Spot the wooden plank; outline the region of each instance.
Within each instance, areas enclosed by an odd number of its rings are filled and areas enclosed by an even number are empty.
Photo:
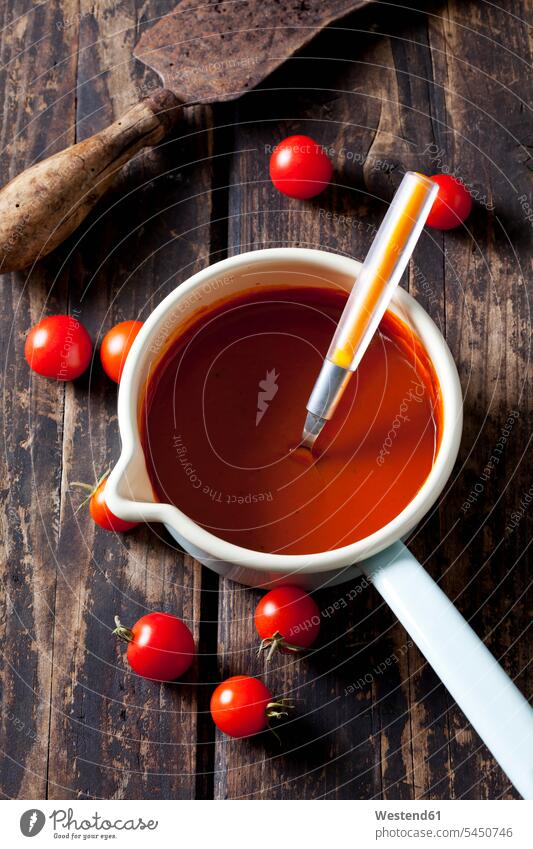
[[[518,198],[528,184],[527,151],[523,145],[524,108],[528,92],[524,61],[528,55],[525,3],[506,4],[506,12],[490,4],[482,8],[454,1],[440,19],[432,18],[428,27],[436,81],[442,88],[443,127],[435,140],[439,149],[432,157],[465,181],[479,200],[466,233],[451,233],[444,237],[447,336],[461,376],[464,393],[465,428],[457,473],[441,510],[443,586],[512,677],[528,694],[526,628],[530,620],[524,598],[528,585],[525,553],[527,540],[525,520],[516,530],[507,530],[511,514],[530,484],[524,452],[530,439],[530,401],[527,384],[530,343],[530,317],[525,280],[529,259],[530,224],[525,220]],[[456,707],[451,705],[449,713],[453,798],[518,798],[517,793]],[[496,457],[491,470],[485,471],[492,457]]]
[[[369,10],[348,22],[358,29],[356,55],[352,33],[324,34],[308,53],[320,57],[320,63],[301,57],[269,81],[264,91],[251,94],[235,111],[234,162],[230,176],[229,245],[230,252],[285,245],[323,247],[362,257],[402,171],[412,168],[443,170],[431,162],[433,146],[444,147],[450,168],[465,166],[459,173],[482,198],[483,187],[499,182],[499,208],[508,210],[511,194],[501,173],[510,154],[509,126],[498,129],[494,118],[505,113],[519,120],[518,80],[526,80],[518,62],[486,45],[490,33],[514,30],[510,43],[520,55],[525,55],[524,29],[496,9],[483,21],[474,7],[454,2],[445,15],[388,10],[386,29],[380,10]],[[288,726],[282,752],[266,741],[238,742],[217,737],[215,792],[216,798],[343,798],[431,798],[516,796],[505,777],[402,629],[369,589],[351,607],[327,622],[329,640],[304,661],[281,660],[266,677],[275,692],[304,697],[303,718]],[[441,505],[419,526],[411,542],[414,551],[469,618],[507,668],[523,684],[527,647],[521,635],[528,622],[523,600],[527,577],[515,557],[525,550],[525,521],[505,543],[513,553],[512,565],[506,569],[507,555],[494,548],[502,536],[513,505],[527,489],[520,454],[527,442],[523,379],[528,340],[515,337],[508,346],[509,328],[524,327],[527,318],[525,294],[511,246],[494,233],[494,214],[485,215],[478,209],[471,221],[481,257],[473,260],[472,238],[464,233],[425,234],[410,269],[409,285],[447,336],[458,363],[466,395],[466,427],[459,471],[466,460],[466,476],[458,475]],[[268,182],[268,146],[290,133],[305,132],[331,149],[336,167],[335,184],[316,200],[304,205],[279,196]],[[247,671],[259,675],[262,670],[249,649],[255,638],[251,615],[258,597],[222,580],[219,631],[220,676]],[[470,463],[479,477],[515,402],[521,406],[506,464],[492,480],[476,518],[481,539],[463,551],[471,536],[459,510],[471,485]],[[515,187],[524,184],[524,158],[513,150]],[[491,326],[491,302],[500,294],[506,317]],[[519,478],[505,506],[498,499],[513,469]],[[355,704],[343,697],[347,681],[361,682]],[[344,587],[317,596],[323,610],[344,591]],[[346,634],[355,634],[362,647],[346,651]],[[389,657],[399,658],[382,674],[375,673]],[[475,122],[466,101],[474,99],[477,110]],[[488,421],[481,430],[479,416],[488,410]],[[466,301],[473,324],[465,324]],[[505,372],[499,357],[507,347]],[[482,260],[488,253],[493,275]]]
[[[367,251],[374,227],[390,194],[390,175],[382,162],[372,170],[371,202],[361,182],[363,158],[372,151],[381,123],[380,95],[385,94],[385,82],[375,68],[349,64],[353,53],[353,33],[340,31],[324,34],[311,53],[322,58],[319,64],[311,58],[294,60],[265,92],[252,93],[236,111],[235,164],[231,175],[229,245],[232,252],[267,247],[294,245],[340,251],[360,258]],[[219,798],[370,798],[381,793],[387,763],[379,724],[389,727],[390,763],[410,757],[409,747],[404,753],[399,746],[406,720],[398,720],[398,706],[404,716],[409,688],[391,677],[387,693],[375,671],[406,639],[371,587],[353,583],[317,593],[318,605],[326,612],[320,646],[308,657],[297,660],[279,658],[265,679],[277,694],[299,697],[297,718],[284,729],[282,750],[273,742],[217,740],[215,796]],[[268,145],[289,134],[303,132],[330,148],[337,169],[334,184],[314,202],[304,204],[279,196],[268,180]],[[222,676],[251,669],[252,674],[264,673],[264,663],[259,663],[247,648],[256,642],[252,616],[258,593],[242,592],[229,582],[222,581],[219,648]],[[357,35],[362,53],[369,51],[374,37]],[[365,15],[350,20],[354,27],[370,19]],[[368,98],[362,92],[376,92]],[[384,640],[376,640],[384,630]]]
[[[185,618],[198,639],[200,619],[200,568],[171,545],[161,529],[140,528],[121,538],[95,528],[86,509],[75,516],[73,510],[81,497],[70,492],[73,480],[93,480],[119,456],[115,389],[96,361],[89,380],[68,389],[65,416],[62,505],[56,611],[49,795],[54,798],[189,798],[194,795],[196,780],[197,666],[183,682],[161,686],[134,676],[127,667],[124,649],[111,635],[115,612],[128,624],[149,610],[163,609]],[[180,137],[137,159],[111,200],[88,222],[79,240],[71,241],[70,272],[70,301],[97,340],[118,320],[146,317],[155,305],[182,280],[208,262],[210,239],[210,174],[203,163],[209,144],[208,110],[197,110]],[[101,128],[158,81],[130,57],[141,20],[149,20],[165,10],[165,2],[153,2],[148,5],[82,2],[78,78],[78,133],[82,138]]]
[[[32,377],[23,356],[24,337],[29,327],[42,316],[43,309],[64,313],[66,301],[66,278],[58,272],[57,260],[51,259],[27,273],[0,276],[0,347],[2,363],[3,448],[0,460],[1,490],[1,552],[0,691],[1,695],[0,762],[0,793],[5,797],[38,798],[44,796],[46,784],[56,569],[55,556],[59,524],[64,385]],[[62,23],[73,18],[78,7],[74,0],[64,0],[35,7],[17,0],[1,9],[0,53],[3,72],[0,76],[1,119],[0,123],[1,179],[2,185],[42,155],[52,154],[74,140],[75,81],[77,26],[64,27]]]

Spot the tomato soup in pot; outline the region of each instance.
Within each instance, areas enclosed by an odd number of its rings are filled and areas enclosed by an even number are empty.
[[[167,348],[149,378],[141,414],[141,437],[149,476],[157,501],[174,504],[194,521],[218,537],[250,550],[280,554],[309,554],[342,547],[363,538],[383,527],[404,509],[424,483],[432,467],[441,436],[442,414],[438,382],[427,354],[412,330],[390,311],[386,313],[331,422],[327,424],[311,453],[299,446],[308,398],[348,296],[344,291],[321,288],[260,287],[198,312]]]

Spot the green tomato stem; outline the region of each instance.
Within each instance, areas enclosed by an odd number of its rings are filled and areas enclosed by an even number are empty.
[[[258,657],[263,653],[261,652],[266,652],[266,662],[269,663],[273,656],[277,651],[284,650],[294,653],[300,653],[305,650],[303,648],[287,642],[280,632],[276,631],[271,637],[265,638],[262,640],[258,650]]]
[[[114,635],[128,643],[132,641],[134,636],[132,630],[123,626],[122,625],[118,616],[115,616],[114,619],[116,627],[113,631]]]
[[[108,469],[100,476],[95,485],[91,485],[84,482],[77,481],[71,482],[70,487],[77,487],[88,493],[87,497],[80,503],[75,511],[74,515],[77,515],[82,508],[88,503],[101,484],[107,477],[110,473],[110,469]]]
[[[283,717],[289,715],[289,711],[295,707],[293,703],[288,699],[282,698],[268,703],[266,708],[267,724],[269,729],[276,738],[279,744],[281,745],[281,739],[274,728],[271,724],[271,719],[279,720]]]

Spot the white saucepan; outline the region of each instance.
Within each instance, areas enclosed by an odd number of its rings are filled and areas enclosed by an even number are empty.
[[[139,415],[147,380],[167,344],[197,310],[259,285],[272,286],[285,282],[298,285],[351,289],[361,263],[332,253],[296,248],[258,250],[230,258],[204,269],[179,286],[151,314],[133,343],[120,383],[118,413],[123,452],[106,485],[106,499],[111,510],[125,520],[163,523],[185,551],[220,574],[247,585],[267,587],[284,580],[311,589],[342,582],[364,572],[395,613],[523,797],[533,799],[533,710],[462,616],[401,541],[432,507],[449,478],[458,453],[462,427],[462,394],[455,365],[441,333],[421,306],[402,289],[398,289],[390,308],[416,333],[432,361],[440,384],[444,410],[441,443],[432,470],[419,492],[399,515],[372,535],[342,548],[309,555],[274,555],[245,549],[218,538],[197,524],[175,506],[156,502],[148,476],[139,434]]]

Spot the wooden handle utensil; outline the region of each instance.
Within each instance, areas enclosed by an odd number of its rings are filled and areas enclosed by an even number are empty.
[[[159,87],[148,97],[128,110],[122,117],[100,132],[34,165],[17,176],[0,190],[0,273],[23,269],[36,260],[48,254],[71,234],[86,217],[109,188],[119,169],[143,148],[159,144],[182,115],[181,102],[172,91]]]
[[[255,87],[285,60],[311,40],[324,27],[365,4],[370,0],[292,0],[280,5],[281,21],[272,14],[271,4],[247,0],[237,3],[211,2],[202,7],[192,0],[178,0],[175,6],[142,34],[133,52],[134,57],[157,73],[163,85],[105,130],[35,165],[15,178],[0,191],[0,273],[22,269],[49,253],[75,230],[109,188],[119,168],[143,148],[159,143],[179,119],[182,104],[201,104],[232,100]]]

